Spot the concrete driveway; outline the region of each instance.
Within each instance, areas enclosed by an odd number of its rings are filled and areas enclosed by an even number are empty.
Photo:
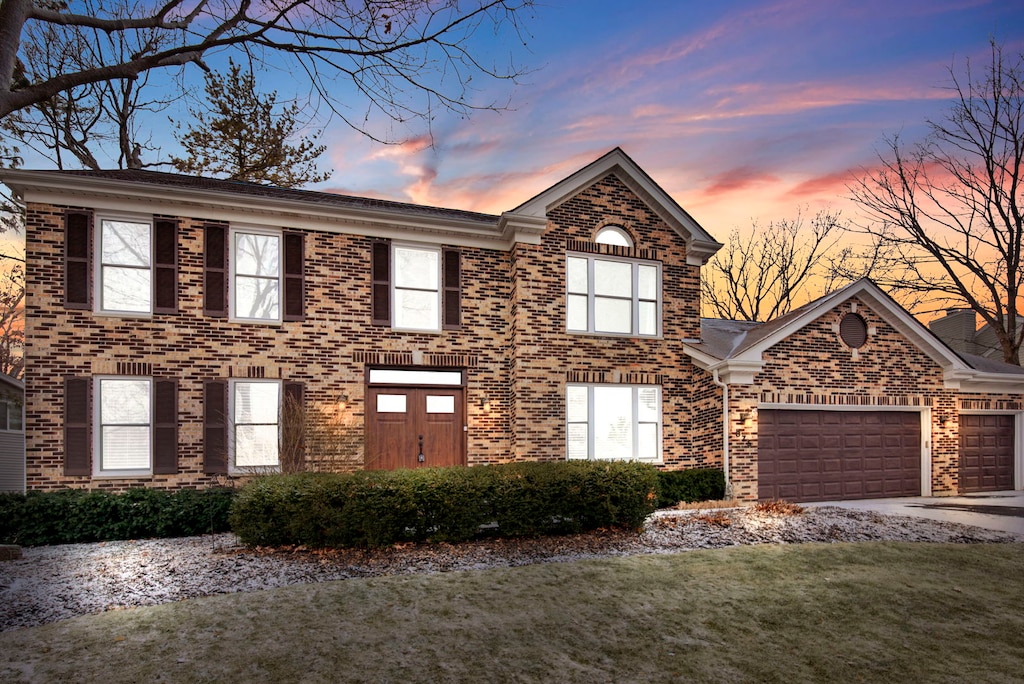
[[[801,504],[807,506],[828,506],[875,511],[882,514],[918,517],[969,525],[1016,534],[1024,540],[1024,491],[999,491],[947,497],[913,497],[830,502],[820,502]]]

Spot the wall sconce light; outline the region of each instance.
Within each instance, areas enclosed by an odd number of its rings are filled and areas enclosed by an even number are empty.
[[[943,428],[947,429],[952,429],[955,423],[952,417],[947,416],[942,423]]]
[[[752,413],[748,410],[740,412],[740,419],[744,428],[751,428],[753,425],[753,420]]]
[[[350,398],[347,392],[342,392],[338,398],[338,406],[343,409],[347,404],[349,402]]]
[[[489,397],[481,397],[480,406],[484,411],[490,411],[491,407],[491,403]]]

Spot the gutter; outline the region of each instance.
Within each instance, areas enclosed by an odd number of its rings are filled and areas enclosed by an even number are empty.
[[[716,367],[712,372],[713,383],[722,388],[723,392],[723,468],[725,483],[725,498],[728,499],[732,498],[732,488],[730,478],[729,426],[729,387],[727,383],[719,380],[719,371]]]

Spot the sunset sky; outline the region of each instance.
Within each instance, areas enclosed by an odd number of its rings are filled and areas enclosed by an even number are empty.
[[[339,124],[323,132],[328,149],[323,165],[335,172],[319,189],[496,213],[512,208],[616,146],[620,146],[710,232],[722,241],[733,228],[772,221],[831,205],[853,219],[855,210],[845,200],[850,179],[874,164],[888,134],[914,140],[923,135],[925,118],[939,118],[948,104],[949,67],[970,59],[977,68],[985,66],[992,37],[1013,54],[1024,51],[1024,0],[866,0],[854,3],[822,0],[755,0],[740,2],[545,0],[537,9],[527,50],[516,53],[519,63],[532,70],[515,89],[491,83],[481,97],[512,95],[510,112],[481,112],[469,120],[442,116],[431,124],[432,141],[423,135],[406,144],[387,147],[372,143]]]

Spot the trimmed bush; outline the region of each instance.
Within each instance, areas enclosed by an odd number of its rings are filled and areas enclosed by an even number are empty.
[[[720,469],[707,468],[676,471],[659,471],[658,475],[660,491],[658,506],[662,508],[671,507],[682,501],[691,502],[723,499],[725,495],[725,485],[724,472]]]
[[[303,545],[311,547],[359,546],[378,547],[406,541],[465,541],[485,532],[507,537],[575,532],[609,526],[639,528],[657,502],[657,472],[652,466],[634,463],[564,462],[556,463],[521,463],[493,466],[356,472],[345,474],[267,475],[244,486],[233,504],[230,519],[232,528],[244,543],[251,545]]]
[[[225,488],[171,491],[137,488],[121,493],[67,489],[51,492],[29,492],[25,494],[0,494],[0,543],[12,543],[26,546],[146,538],[166,538],[228,531],[228,512],[236,490]]]

